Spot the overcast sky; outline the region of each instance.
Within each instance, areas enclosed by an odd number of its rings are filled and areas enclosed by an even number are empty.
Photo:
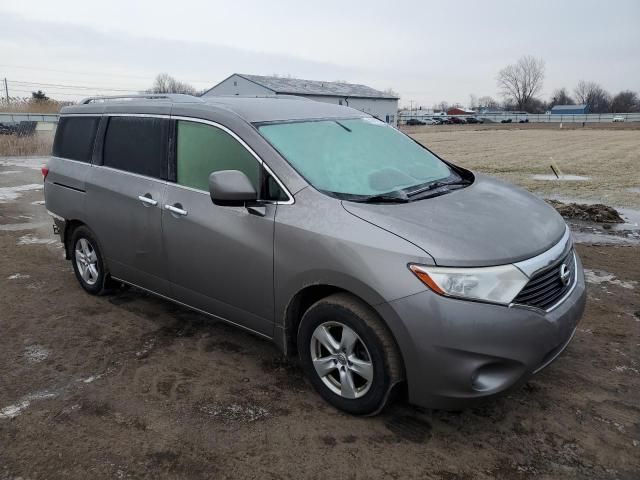
[[[2,0],[0,7],[0,78],[8,77],[11,95],[26,95],[39,86],[53,98],[72,99],[97,93],[120,93],[149,87],[156,73],[165,72],[200,89],[209,88],[232,73],[275,74],[318,80],[344,80],[399,92],[402,106],[414,102],[429,107],[440,101],[468,103],[470,94],[498,96],[495,78],[499,69],[528,53],[546,60],[546,71],[543,95],[546,99],[556,87],[572,88],[581,79],[597,81],[612,93],[624,89],[640,90],[640,0],[530,0],[344,1],[242,0],[226,1],[203,0],[155,1],[113,0],[98,3],[87,0]]]

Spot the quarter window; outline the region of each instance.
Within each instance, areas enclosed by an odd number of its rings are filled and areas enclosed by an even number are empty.
[[[168,131],[169,121],[161,118],[133,117],[110,117],[104,141],[103,160],[104,165],[137,174],[158,178],[166,179]]]
[[[100,117],[61,117],[57,126],[53,150],[53,155],[59,157],[84,162],[90,162],[91,160],[96,133]]]
[[[201,123],[186,121],[177,121],[177,183],[185,186],[208,191],[208,180],[210,173],[223,170],[239,170],[246,174],[258,192],[259,191],[260,165],[249,151],[233,137],[221,129]]]

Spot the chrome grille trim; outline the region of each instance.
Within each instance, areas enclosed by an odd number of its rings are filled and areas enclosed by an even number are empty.
[[[578,275],[577,256],[572,248],[567,254],[563,256],[551,266],[533,275],[527,284],[515,298],[510,306],[528,308],[543,312],[551,312],[565,301],[567,297],[571,294],[577,285]],[[570,268],[569,284],[565,287],[557,284],[559,277],[559,268],[563,263],[568,264]],[[543,284],[542,290],[549,289],[541,300],[531,302],[531,300],[540,297],[540,289]],[[552,303],[547,305],[549,298],[552,298]]]
[[[570,229],[566,225],[565,232],[559,242],[548,250],[532,258],[522,261],[513,264],[524,273],[527,277],[531,278],[540,271],[556,263],[560,258],[564,258],[571,248],[572,246]]]

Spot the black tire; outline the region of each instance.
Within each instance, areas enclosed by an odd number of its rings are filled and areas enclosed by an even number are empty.
[[[72,264],[76,278],[84,290],[93,295],[103,295],[110,292],[114,286],[114,282],[110,280],[99,245],[92,231],[87,227],[83,225],[76,228],[73,232],[70,238],[70,246],[69,248]],[[89,246],[91,251],[95,252],[95,267],[97,274],[94,281],[93,278],[87,280],[80,271],[77,248],[84,240]]]
[[[312,305],[302,317],[298,331],[297,344],[302,368],[315,389],[325,400],[338,409],[357,415],[371,415],[379,413],[385,406],[395,385],[404,379],[402,360],[396,343],[387,327],[372,308],[354,296],[344,293],[337,293],[320,300]],[[334,325],[342,332],[345,325],[359,336],[356,343],[364,356],[369,358],[373,371],[373,376],[370,382],[356,374],[352,385],[356,385],[356,381],[360,382],[363,394],[357,398],[347,398],[334,390],[340,387],[333,384],[343,378],[340,371],[352,364],[349,360],[343,365],[344,357],[332,361],[336,366],[331,373],[321,377],[314,366],[312,341],[316,342],[313,336],[316,329],[322,326],[332,329]],[[322,360],[332,355],[326,350]]]

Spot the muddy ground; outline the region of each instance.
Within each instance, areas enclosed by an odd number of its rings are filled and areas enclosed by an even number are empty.
[[[375,418],[355,418],[332,409],[315,394],[295,364],[283,360],[272,344],[251,335],[134,290],[104,297],[91,297],[80,288],[50,229],[50,222],[41,203],[39,160],[0,160],[0,479],[173,478],[355,478],[511,479],[550,478],[636,479],[640,477],[640,247],[631,245],[578,245],[589,278],[587,310],[573,341],[559,359],[518,390],[478,408],[453,413],[412,408],[401,399]]]

